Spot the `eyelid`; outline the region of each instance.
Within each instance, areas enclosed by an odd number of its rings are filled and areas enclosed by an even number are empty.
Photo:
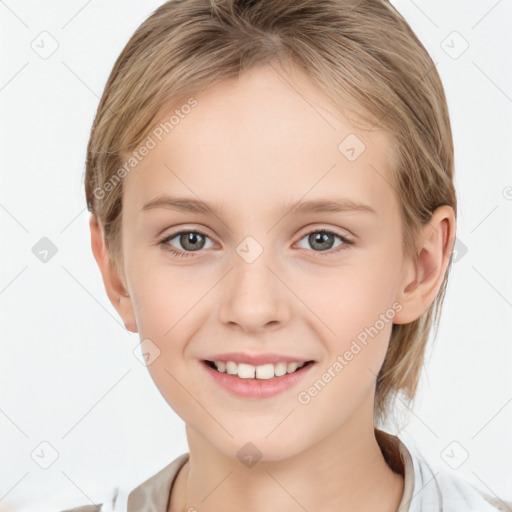
[[[176,231],[164,236],[160,237],[159,244],[163,244],[175,238],[184,233],[196,233],[201,235],[213,241],[214,241],[212,237],[205,231],[201,228],[181,228]],[[183,251],[186,252],[192,253],[196,251]]]
[[[297,243],[300,243],[304,238],[313,233],[326,233],[340,239],[342,243],[336,247],[323,251],[313,251],[315,250],[300,248],[307,251],[314,258],[327,258],[330,256],[336,256],[342,252],[346,250],[351,246],[355,245],[355,241],[351,237],[343,235],[339,233],[334,229],[322,228],[314,228],[310,229],[300,237]]]
[[[330,234],[339,238],[343,242],[338,247],[324,251],[307,250],[308,252],[313,253],[314,257],[319,257],[332,255],[336,254],[350,246],[355,244],[352,234],[342,234],[337,231],[337,228],[326,228],[324,224],[322,228],[309,225],[299,237],[297,244],[307,236],[313,233],[317,233],[321,232]],[[197,233],[213,241],[212,237],[201,228],[194,228],[184,227],[159,239],[158,245],[162,246],[164,249],[178,257],[194,256],[194,253],[204,253],[203,249],[195,251],[185,251],[171,246],[165,247],[169,241],[184,233]]]
[[[317,223],[309,225],[304,228],[304,232],[300,235],[300,239],[309,234],[313,232],[319,232],[323,231],[332,233],[337,235],[348,240],[355,240],[356,236],[346,229],[341,228],[337,227],[332,227],[330,226],[326,227],[326,224]]]

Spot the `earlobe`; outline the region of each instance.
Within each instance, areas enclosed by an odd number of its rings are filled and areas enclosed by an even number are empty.
[[[127,330],[134,333],[138,332],[131,298],[126,290],[123,277],[119,273],[114,263],[112,262],[102,228],[99,223],[95,214],[92,214],[89,222],[91,234],[91,246],[93,254],[101,273],[106,292],[112,304],[122,319]]]
[[[405,285],[399,292],[397,299],[402,305],[402,309],[394,318],[394,324],[404,324],[409,323],[417,319],[425,312],[435,299],[440,289],[450,260],[452,241],[455,235],[455,216],[453,208],[447,205],[442,205],[435,210],[429,222],[424,227],[419,237],[417,261],[409,261],[406,276]]]

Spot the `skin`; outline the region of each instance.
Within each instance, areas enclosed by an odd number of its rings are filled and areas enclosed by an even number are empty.
[[[455,236],[454,210],[447,206],[439,207],[416,241],[421,256],[416,264],[403,256],[400,209],[388,160],[392,140],[380,131],[356,131],[306,76],[272,64],[248,71],[237,79],[219,83],[196,96],[199,105],[125,177],[123,196],[122,257],[118,271],[111,263],[101,228],[93,214],[90,221],[92,246],[108,295],[129,330],[156,344],[161,354],[147,367],[163,397],[185,422],[190,458],[175,481],[169,511],[255,511],[268,510],[268,504],[282,511],[396,511],[403,492],[403,477],[390,470],[375,439],[373,417],[375,380],[387,351],[392,325],[389,321],[309,404],[298,403],[297,393],[308,389],[348,348],[356,336],[396,303],[402,306],[391,321],[398,324],[414,321],[429,307],[439,290],[449,259],[448,241]],[[317,361],[307,376],[295,387],[271,398],[251,400],[234,397],[209,379],[200,361],[211,354],[229,351],[288,353]],[[284,215],[290,201],[341,197],[369,205],[375,212],[350,211]],[[183,212],[167,208],[142,209],[143,205],[164,193],[218,203],[223,209],[216,215]],[[202,250],[192,251],[175,237],[165,245],[190,254],[182,259],[171,255],[160,241],[181,229],[200,229],[207,234]],[[355,161],[350,161],[337,149],[341,141],[352,132],[367,146]],[[322,228],[331,230],[355,242],[333,253],[343,243],[335,236],[324,249],[306,236]],[[249,235],[264,249],[261,255],[250,265],[236,253],[237,246]],[[236,454],[249,441],[263,454],[256,464],[247,468]]]

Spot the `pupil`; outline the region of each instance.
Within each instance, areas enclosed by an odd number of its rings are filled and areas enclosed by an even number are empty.
[[[202,238],[202,235],[198,233],[190,233],[186,234],[182,234],[182,246],[190,250],[196,250],[201,249],[200,239]]]
[[[331,248],[332,244],[332,240],[330,240],[332,236],[328,233],[318,232],[310,235],[310,242],[313,247],[316,245],[314,244],[318,244],[322,247],[318,247],[318,248],[323,249],[327,249]]]

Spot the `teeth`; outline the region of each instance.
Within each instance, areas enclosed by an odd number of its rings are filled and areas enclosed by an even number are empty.
[[[287,373],[291,373],[295,371],[298,367],[298,363],[292,362],[291,362],[287,364]]]
[[[231,361],[230,361],[226,363],[226,370],[228,374],[236,375],[238,371],[238,365],[235,363]],[[217,362],[214,363],[217,365]]]
[[[286,374],[287,370],[287,363],[282,362],[276,364],[274,370],[275,376],[281,376]]]
[[[269,379],[274,377],[274,364],[264,364],[266,365],[257,366],[255,370],[256,376],[256,378],[261,379]]]
[[[243,378],[254,378],[255,374],[255,367],[251,365],[241,363],[239,364],[238,365],[238,377]]]
[[[268,379],[285,375],[287,373],[292,373],[303,366],[306,363],[290,362],[280,362],[274,365],[270,363],[258,366],[242,363],[238,364],[232,361],[222,362],[224,361],[214,361],[215,366],[219,372],[225,372],[231,375],[236,375],[241,378],[247,379],[249,378],[264,379]]]

